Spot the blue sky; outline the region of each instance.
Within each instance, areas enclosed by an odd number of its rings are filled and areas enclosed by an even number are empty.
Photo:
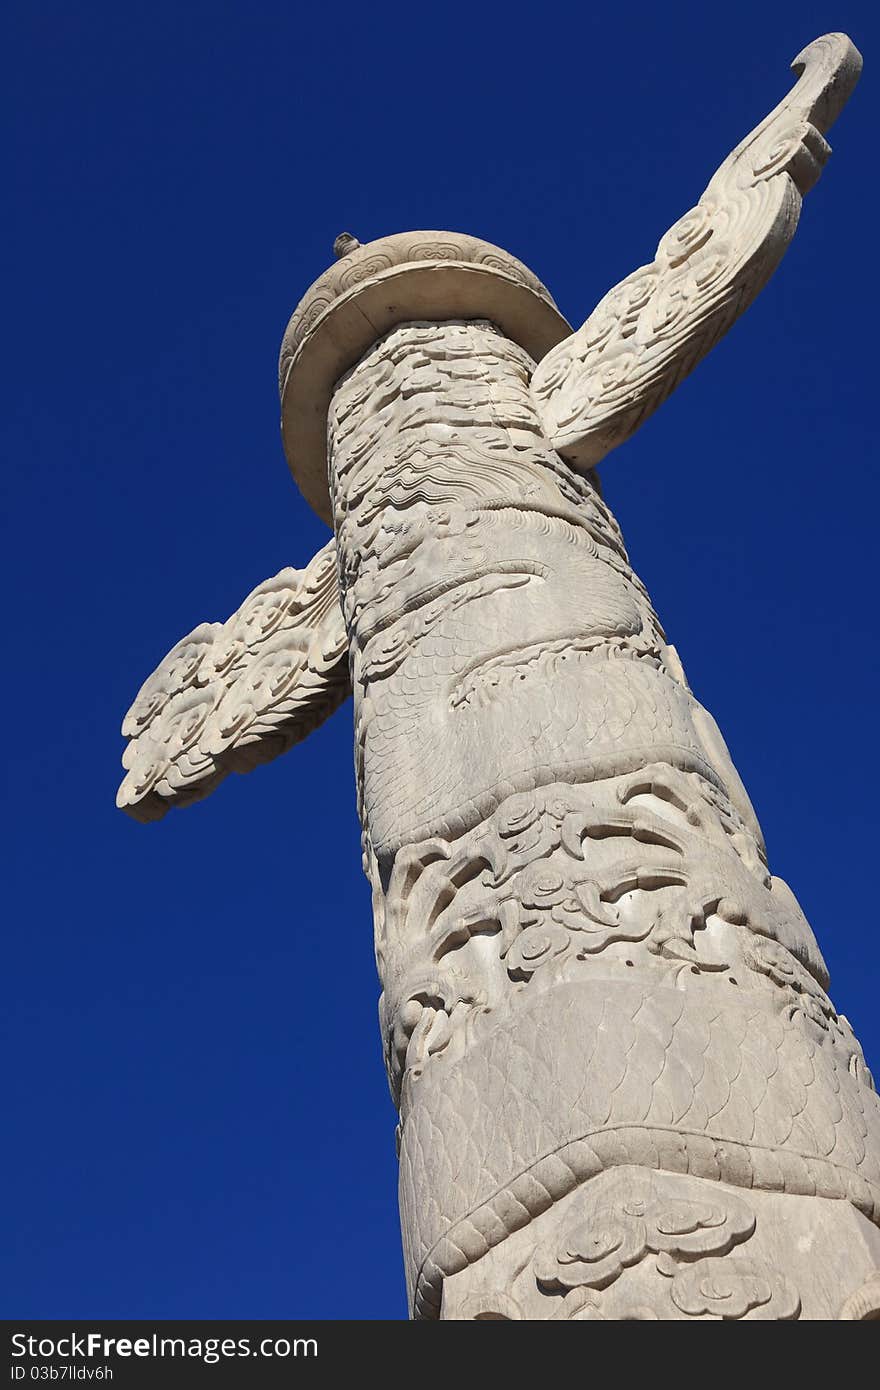
[[[15,1317],[404,1317],[392,1110],[382,1067],[367,885],[361,877],[348,704],[295,752],[249,777],[229,779],[209,801],[144,828],[114,810],[122,716],[144,676],[197,621],[225,618],[256,583],[286,565],[303,565],[328,534],[294,489],[279,444],[275,365],[284,323],[345,227],[362,239],[418,227],[465,230],[505,246],[538,272],[575,325],[611,285],[651,256],[660,234],[696,200],[718,163],[788,88],[788,61],[816,34],[843,27],[865,52],[867,75],[829,139],[835,150],[783,265],[761,299],[640,434],[604,464],[604,489],[696,692],[720,723],[763,823],[773,868],[794,886],[830,963],[833,995],[880,1066],[879,965],[870,864],[876,861],[876,518],[880,493],[874,460],[878,17],[874,4],[544,5],[527,13],[499,3],[452,7],[158,2],[150,5],[13,3],[6,10],[2,95],[9,148],[5,439],[7,595],[5,1064],[4,1227],[0,1305]]]

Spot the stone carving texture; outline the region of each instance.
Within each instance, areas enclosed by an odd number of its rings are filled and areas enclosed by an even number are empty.
[[[757,1230],[753,1207],[726,1188],[632,1168],[620,1168],[603,1183],[587,1185],[576,1208],[537,1251],[529,1270],[540,1293],[564,1295],[546,1312],[549,1319],[566,1320],[676,1320],[686,1318],[717,1320],[793,1320],[799,1317],[802,1301],[789,1279],[760,1256],[739,1253]]]
[[[381,1023],[389,1083],[399,1111],[400,1205],[413,1316],[488,1319],[856,1320],[880,1317],[880,1103],[857,1038],[828,995],[828,969],[792,889],[770,871],[758,821],[715,722],[694,696],[592,474],[578,471],[630,435],[734,320],[774,270],[828,150],[822,136],[853,87],[860,60],[844,35],[828,35],[803,51],[795,91],[724,163],[695,210],[662,239],[656,261],[616,287],[584,327],[536,363],[522,342],[522,292],[532,293],[546,336],[558,335],[559,316],[542,285],[507,256],[452,234],[415,233],[362,247],[349,235],[339,239],[340,263],[317,282],[292,319],[281,360],[285,390],[307,356],[318,381],[317,334],[350,369],[324,380],[329,497],[337,537],[300,576],[288,570],[255,591],[228,624],[200,627],[175,649],[132,706],[122,804],[145,819],[290,745],[346,694],[354,691],[356,768],[365,866],[373,891]],[[364,327],[351,316],[362,291],[393,326],[357,355]],[[478,275],[425,281],[423,265],[479,260]],[[477,307],[493,274],[492,304],[514,295],[503,325]],[[429,317],[400,318],[402,304],[426,304],[426,284],[438,297]],[[315,501],[314,439],[302,474]],[[442,312],[473,290],[473,313]],[[289,434],[302,408],[302,386],[285,418]],[[380,286],[394,272],[394,305],[385,305]]]
[[[694,698],[642,586],[629,566],[618,530],[592,483],[566,467],[546,444],[528,387],[532,363],[486,322],[406,326],[387,336],[338,387],[328,434],[343,606],[351,640],[357,758],[366,861],[373,882],[386,1054],[393,1094],[400,1105],[401,1202],[415,1313],[438,1315],[444,1280],[476,1262],[557,1200],[622,1162],[740,1186],[848,1200],[874,1222],[880,1214],[880,1110],[858,1042],[827,996],[827,971],[812,932],[787,884],[769,873],[758,823],[713,720]],[[663,1281],[662,1316],[795,1318],[801,1296],[758,1260],[731,1259],[705,1235],[714,1262]],[[619,1248],[662,1254],[638,1225]],[[551,1282],[545,1253],[536,1257],[538,1282]]]
[[[122,760],[127,773],[119,789],[117,805],[140,821],[158,820],[172,804],[185,805],[206,796],[230,772],[245,772],[289,749],[334,710],[349,693],[346,635],[339,610],[334,543],[329,543],[302,572],[288,567],[256,588],[226,623],[203,623],[181,640],[144,684],[123,723],[122,734],[130,739]]]
[[[326,313],[341,297],[357,289],[361,285],[399,267],[430,263],[455,262],[487,267],[529,287],[536,295],[552,306],[553,302],[546,289],[532,272],[512,255],[477,238],[458,233],[436,232],[398,235],[375,241],[363,248],[353,237],[340,245],[341,257],[315,282],[292,315],[283,339],[279,360],[279,389],[282,394],[287,377],[298,350]]]
[[[803,196],[813,187],[831,151],[823,137],[852,92],[861,70],[861,57],[844,34],[827,34],[808,46],[791,64],[801,78],[791,93],[723,162],[698,202],[661,239],[654,262],[635,271],[606,295],[578,333],[545,356],[535,374],[534,387],[548,439],[566,458],[580,466],[591,466],[631,435],[708,352],[767,283],[795,232]]]

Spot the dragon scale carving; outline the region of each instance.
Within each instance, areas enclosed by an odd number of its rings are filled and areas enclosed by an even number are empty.
[[[348,233],[336,239],[340,262],[319,278],[294,312],[281,352],[282,436],[298,486],[336,534],[304,571],[286,570],[254,591],[226,624],[204,624],[175,646],[128,712],[122,808],[150,820],[292,746],[352,692],[364,864],[373,892],[382,1038],[391,1092],[399,1109],[400,1204],[411,1311],[416,1318],[599,1320],[880,1319],[880,1104],[858,1040],[829,997],[829,975],[811,928],[788,884],[771,873],[758,821],[715,721],[694,696],[590,468],[634,432],[731,325],[776,269],[829,151],[824,136],[857,81],[861,59],[845,35],[830,34],[798,55],[794,90],[723,162],[697,205],[661,239],[654,261],[620,283],[574,333],[536,277],[505,251],[456,232],[405,233],[362,246]]]
[[[525,353],[488,324],[450,323],[397,328],[340,383],[330,409],[329,446],[343,607],[351,643],[357,759],[366,859],[373,884],[386,1058],[400,1119],[401,1196],[408,1269],[418,1315],[438,1315],[444,1282],[468,1272],[528,1224],[536,1249],[557,1202],[620,1165],[680,1175],[689,1200],[739,1210],[735,1187],[847,1200],[872,1221],[880,1215],[880,1111],[858,1043],[826,994],[827,973],[812,932],[787,884],[769,874],[758,824],[714,721],[693,697],[641,583],[630,568],[617,527],[591,481],[568,469],[546,444],[529,390],[532,365]],[[534,1277],[502,1280],[494,1316],[621,1316],[619,1288],[606,1310],[603,1280],[544,1277],[538,1256]],[[717,1272],[726,1241],[699,1246],[742,1316],[795,1317],[805,1296],[758,1255]],[[690,1252],[653,1274],[667,1316],[731,1316],[696,1294]]]

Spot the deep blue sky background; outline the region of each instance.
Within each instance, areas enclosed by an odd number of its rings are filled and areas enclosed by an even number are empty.
[[[226,618],[253,585],[285,565],[303,565],[327,535],[292,485],[279,443],[275,364],[284,324],[344,227],[363,239],[417,227],[470,231],[513,250],[543,278],[574,325],[614,282],[651,257],[659,235],[696,200],[720,160],[787,90],[787,63],[812,36],[844,27],[866,54],[867,75],[830,138],[835,150],[781,270],[749,314],[643,431],[603,467],[605,490],[697,693],[719,720],[762,820],[774,868],[794,885],[831,965],[833,994],[880,1065],[880,954],[875,921],[877,775],[876,160],[880,31],[875,4],[544,4],[524,14],[509,5],[32,3],[8,6],[1,89],[8,133],[4,405],[6,614],[5,1047],[3,1315],[22,1317],[405,1317],[396,1205],[394,1118],[381,1063],[367,885],[361,876],[352,769],[350,704],[289,756],[155,826],[140,827],[114,810],[122,716],[139,684],[173,643],[200,620]]]

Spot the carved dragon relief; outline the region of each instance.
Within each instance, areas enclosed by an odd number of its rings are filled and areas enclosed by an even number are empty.
[[[829,149],[822,137],[853,89],[861,61],[845,35],[825,35],[799,55],[795,89],[722,165],[697,207],[662,238],[656,260],[611,290],[581,330],[571,334],[542,285],[507,253],[456,233],[409,233],[365,246],[341,237],[342,264],[319,279],[294,314],[281,355],[285,447],[298,483],[321,515],[332,515],[336,536],[302,572],[287,569],[255,590],[227,623],[203,624],[172,650],[128,712],[121,806],[144,821],[207,794],[230,771],[247,771],[295,744],[352,692],[364,864],[373,892],[383,1046],[398,1124],[401,1211],[410,1302],[415,1317],[761,1319],[876,1316],[880,1237],[880,1105],[857,1038],[828,995],[829,975],[811,928],[788,884],[770,872],[759,823],[715,722],[695,697],[599,490],[591,466],[636,429],[742,312],[776,267]],[[818,1232],[812,1255],[791,1237],[798,1221]],[[313,401],[302,414],[310,383],[320,387],[321,441]],[[306,445],[290,444],[299,418]]]
[[[831,151],[823,136],[847,102],[861,71],[861,57],[846,35],[829,33],[807,46],[791,65],[800,78],[792,90],[722,163],[699,202],[661,240],[654,263],[636,271],[605,295],[582,328],[551,350],[536,367],[530,384],[549,445],[575,466],[589,468],[631,436],[731,326],[771,277],[796,229],[802,198],[813,187]],[[187,805],[208,795],[230,771],[244,772],[285,752],[338,707],[348,693],[332,540],[301,573],[289,568],[257,588],[226,624],[202,624],[177,644],[143,686],[122,727],[130,742],[122,760],[127,772],[116,803],[136,820],[154,820],[173,805]],[[276,593],[275,619],[254,622],[255,610],[270,607],[271,593]],[[373,272],[387,267],[388,257],[379,257]],[[305,585],[306,599],[293,598]],[[352,271],[354,285],[365,277]],[[309,652],[300,665],[296,653]]]

